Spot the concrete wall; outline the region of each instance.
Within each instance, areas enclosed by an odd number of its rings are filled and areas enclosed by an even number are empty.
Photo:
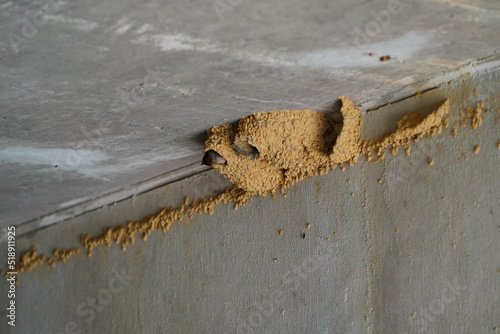
[[[366,163],[363,159],[343,172],[337,169],[325,176],[310,178],[288,190],[286,198],[280,195],[275,198],[255,197],[250,204],[235,211],[231,205],[219,205],[213,215],[196,215],[192,220],[174,224],[167,236],[155,231],[147,242],[139,241],[123,253],[118,246],[96,249],[91,259],[83,252],[54,268],[44,265],[21,275],[16,297],[17,319],[15,329],[6,324],[6,281],[0,281],[2,296],[0,331],[4,333],[493,333],[500,325],[500,192],[498,136],[500,79],[497,66],[487,70],[463,76],[422,95],[380,108],[363,116],[365,134],[372,136],[393,128],[396,121],[404,112],[417,109],[424,112],[447,96],[452,100],[450,127],[442,134],[412,145],[411,157],[389,155],[380,163]],[[99,234],[103,228],[152,213],[163,207],[182,204],[185,196],[197,198],[216,193],[230,184],[214,171],[207,171],[17,238],[18,254],[34,243],[41,253],[50,253],[53,247],[78,247],[80,233]],[[460,128],[457,139],[450,134],[451,127],[457,123],[461,110],[481,100],[486,104],[483,123],[476,132],[469,127]],[[472,148],[481,144],[481,152],[475,156]],[[435,165],[428,166],[428,156],[435,158]],[[0,257],[7,256],[2,245]]]

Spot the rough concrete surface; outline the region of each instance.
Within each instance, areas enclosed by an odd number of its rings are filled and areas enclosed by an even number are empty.
[[[249,204],[236,210],[230,205],[219,205],[213,215],[200,215],[173,225],[168,235],[154,231],[147,242],[139,240],[123,253],[118,246],[96,248],[92,258],[81,252],[53,269],[46,264],[20,276],[16,292],[16,328],[7,325],[7,282],[0,279],[0,333],[494,333],[500,331],[500,232],[499,121],[500,63],[498,57],[500,10],[498,1],[400,1],[402,6],[378,32],[364,39],[357,30],[373,29],[376,14],[395,1],[221,1],[120,2],[94,1],[84,3],[11,1],[0,4],[0,210],[2,227],[17,225],[16,249],[18,256],[35,244],[40,253],[49,255],[54,248],[80,247],[80,233],[99,234],[106,227],[138,219],[166,207],[180,205],[186,196],[196,199],[217,193],[231,184],[216,172],[199,167],[203,146],[201,132],[210,126],[230,122],[256,111],[279,109],[325,109],[338,95],[348,95],[363,108],[363,135],[372,137],[394,128],[396,121],[409,109],[427,113],[446,98],[451,100],[450,123],[457,122],[461,111],[484,101],[483,124],[476,130],[459,127],[457,139],[451,135],[451,126],[441,134],[412,145],[412,156],[388,154],[381,163],[367,163],[362,159],[356,165],[308,179],[275,198],[255,197]],[[15,51],[9,38],[11,32],[25,39]],[[0,241],[0,262],[7,258],[4,233]],[[27,21],[38,23],[36,30],[23,28]],[[391,61],[379,62],[378,55],[392,55]],[[482,149],[477,155],[472,151],[478,143]]]

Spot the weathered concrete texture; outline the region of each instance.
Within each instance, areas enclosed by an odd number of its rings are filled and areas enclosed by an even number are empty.
[[[463,64],[495,54],[499,48],[500,10],[498,1],[412,1],[408,0],[344,1],[317,0],[311,1],[148,1],[140,3],[93,0],[84,3],[49,0],[45,1],[9,1],[0,4],[0,206],[2,228],[9,224],[20,224],[96,198],[189,165],[199,160],[202,146],[201,133],[210,126],[232,121],[256,111],[279,109],[317,109],[340,95],[348,95],[367,108],[390,102],[391,98],[416,93],[430,77],[439,72],[458,69]],[[393,60],[382,62],[377,59],[382,55],[391,55]],[[376,52],[378,56],[368,56],[367,52]]]
[[[442,134],[412,145],[412,154],[407,158],[401,151],[379,163],[360,162],[342,172],[338,169],[325,176],[311,178],[289,189],[286,199],[279,195],[274,199],[257,197],[247,206],[236,211],[229,205],[217,207],[214,215],[198,215],[188,222],[174,224],[169,234],[153,233],[147,242],[139,241],[124,253],[115,245],[106,250],[96,249],[91,259],[82,252],[67,262],[52,269],[46,265],[21,276],[17,299],[17,328],[11,328],[1,321],[1,333],[59,333],[79,330],[83,333],[460,333],[494,333],[494,328],[500,328],[500,242],[499,202],[500,192],[498,136],[500,75],[497,70],[461,78],[419,96],[407,99],[364,115],[364,133],[370,137],[391,129],[402,114],[410,110],[429,111],[446,97],[451,99],[450,127]],[[19,253],[35,243],[42,253],[49,253],[53,247],[70,247],[78,245],[80,233],[99,234],[103,227],[142,217],[164,207],[182,204],[184,196],[199,198],[217,192],[230,184],[214,171],[208,171],[25,236],[18,239]],[[461,111],[478,101],[485,103],[483,124],[475,131],[469,127],[460,128],[456,139],[450,133]],[[481,153],[474,155],[473,147],[481,144]],[[435,158],[435,165],[428,166],[428,156]],[[6,291],[6,282],[0,281],[0,291]],[[0,318],[5,318],[5,308],[2,304]],[[6,256],[2,247],[0,257]]]

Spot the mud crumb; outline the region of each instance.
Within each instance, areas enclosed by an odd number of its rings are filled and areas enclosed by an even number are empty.
[[[466,153],[465,152],[461,152],[461,153],[457,160],[461,162],[462,162],[468,159],[468,157]]]
[[[19,273],[22,272],[28,272],[32,270],[45,261],[46,257],[43,255],[39,255],[34,245],[32,245],[29,250],[24,253],[20,258],[17,263],[15,271]]]
[[[79,253],[80,249],[81,248],[73,247],[75,248],[67,249],[55,249],[53,252],[53,256],[47,259],[47,263],[52,267],[54,267],[58,263],[64,263],[71,257]]]
[[[435,162],[434,159],[435,158],[429,157],[428,157],[427,161],[429,166],[433,166]]]
[[[284,232],[283,229],[279,229],[278,233],[280,236],[283,235]]]
[[[309,222],[307,225],[306,223],[306,228],[309,230],[311,228],[311,224]]]
[[[475,146],[473,150],[474,154],[476,154],[476,155],[480,153],[480,150],[481,148],[479,144]]]
[[[482,123],[483,106],[484,106],[482,101],[478,101],[476,107],[473,111],[472,117],[471,126],[474,130],[478,130],[477,129]]]

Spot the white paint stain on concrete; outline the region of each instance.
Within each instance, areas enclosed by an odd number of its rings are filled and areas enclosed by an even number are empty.
[[[412,31],[393,39],[379,42],[362,44],[361,38],[358,42],[361,44],[343,48],[333,48],[304,53],[297,55],[297,65],[301,66],[333,68],[350,67],[368,67],[379,66],[385,63],[378,60],[380,56],[388,55],[397,60],[403,60],[409,58],[429,43],[432,36]],[[378,56],[367,56],[371,52],[376,53]]]
[[[115,33],[119,35],[126,33],[132,26],[131,24],[126,24],[122,26],[117,29],[116,29]]]
[[[27,166],[31,171],[42,174],[56,174],[62,171],[75,173],[81,177],[97,179],[104,181],[109,181],[112,176],[132,171],[136,171],[155,164],[189,157],[200,153],[190,148],[172,148],[168,146],[164,146],[136,155],[119,159],[110,156],[102,151],[81,149],[76,150],[70,149],[48,148],[41,148],[30,146],[7,146],[4,148],[0,148],[0,165],[5,164],[20,164],[22,167]],[[62,174],[61,177],[67,177]]]
[[[224,53],[228,54],[232,58],[239,60],[255,62],[260,64],[275,67],[293,67],[297,65],[295,58],[291,54],[276,52],[265,51],[263,50],[258,51],[232,50],[227,49]]]
[[[135,25],[136,21],[135,20],[131,20],[127,17],[123,17],[107,29],[105,30],[110,31],[114,31],[115,34],[120,35],[124,34],[128,31]]]
[[[195,38],[184,34],[178,34],[145,34],[131,41],[136,44],[152,44],[163,51],[178,51],[193,50],[205,52],[216,52],[221,48],[207,40]]]
[[[0,161],[3,163],[11,163],[25,165],[39,165],[38,171],[43,172],[55,172],[59,170],[74,172],[86,177],[105,179],[101,174],[107,170],[99,165],[110,158],[104,152],[81,149],[81,150],[27,147],[20,147],[12,146],[0,150]]]
[[[98,23],[87,20],[80,18],[72,18],[61,15],[48,15],[46,16],[45,16],[47,20],[51,21],[56,22],[67,24],[71,26],[76,29],[88,32],[98,27]]]
[[[288,54],[275,52],[267,52],[264,50],[253,51],[241,50],[235,50],[214,42],[204,39],[195,38],[185,34],[144,34],[131,41],[136,44],[151,45],[167,52],[172,51],[192,51],[224,54],[224,56],[233,59],[254,62],[274,67],[281,66],[296,66],[295,59]]]
[[[143,34],[149,31],[151,31],[153,30],[153,26],[149,24],[144,24],[135,31],[136,34]]]

